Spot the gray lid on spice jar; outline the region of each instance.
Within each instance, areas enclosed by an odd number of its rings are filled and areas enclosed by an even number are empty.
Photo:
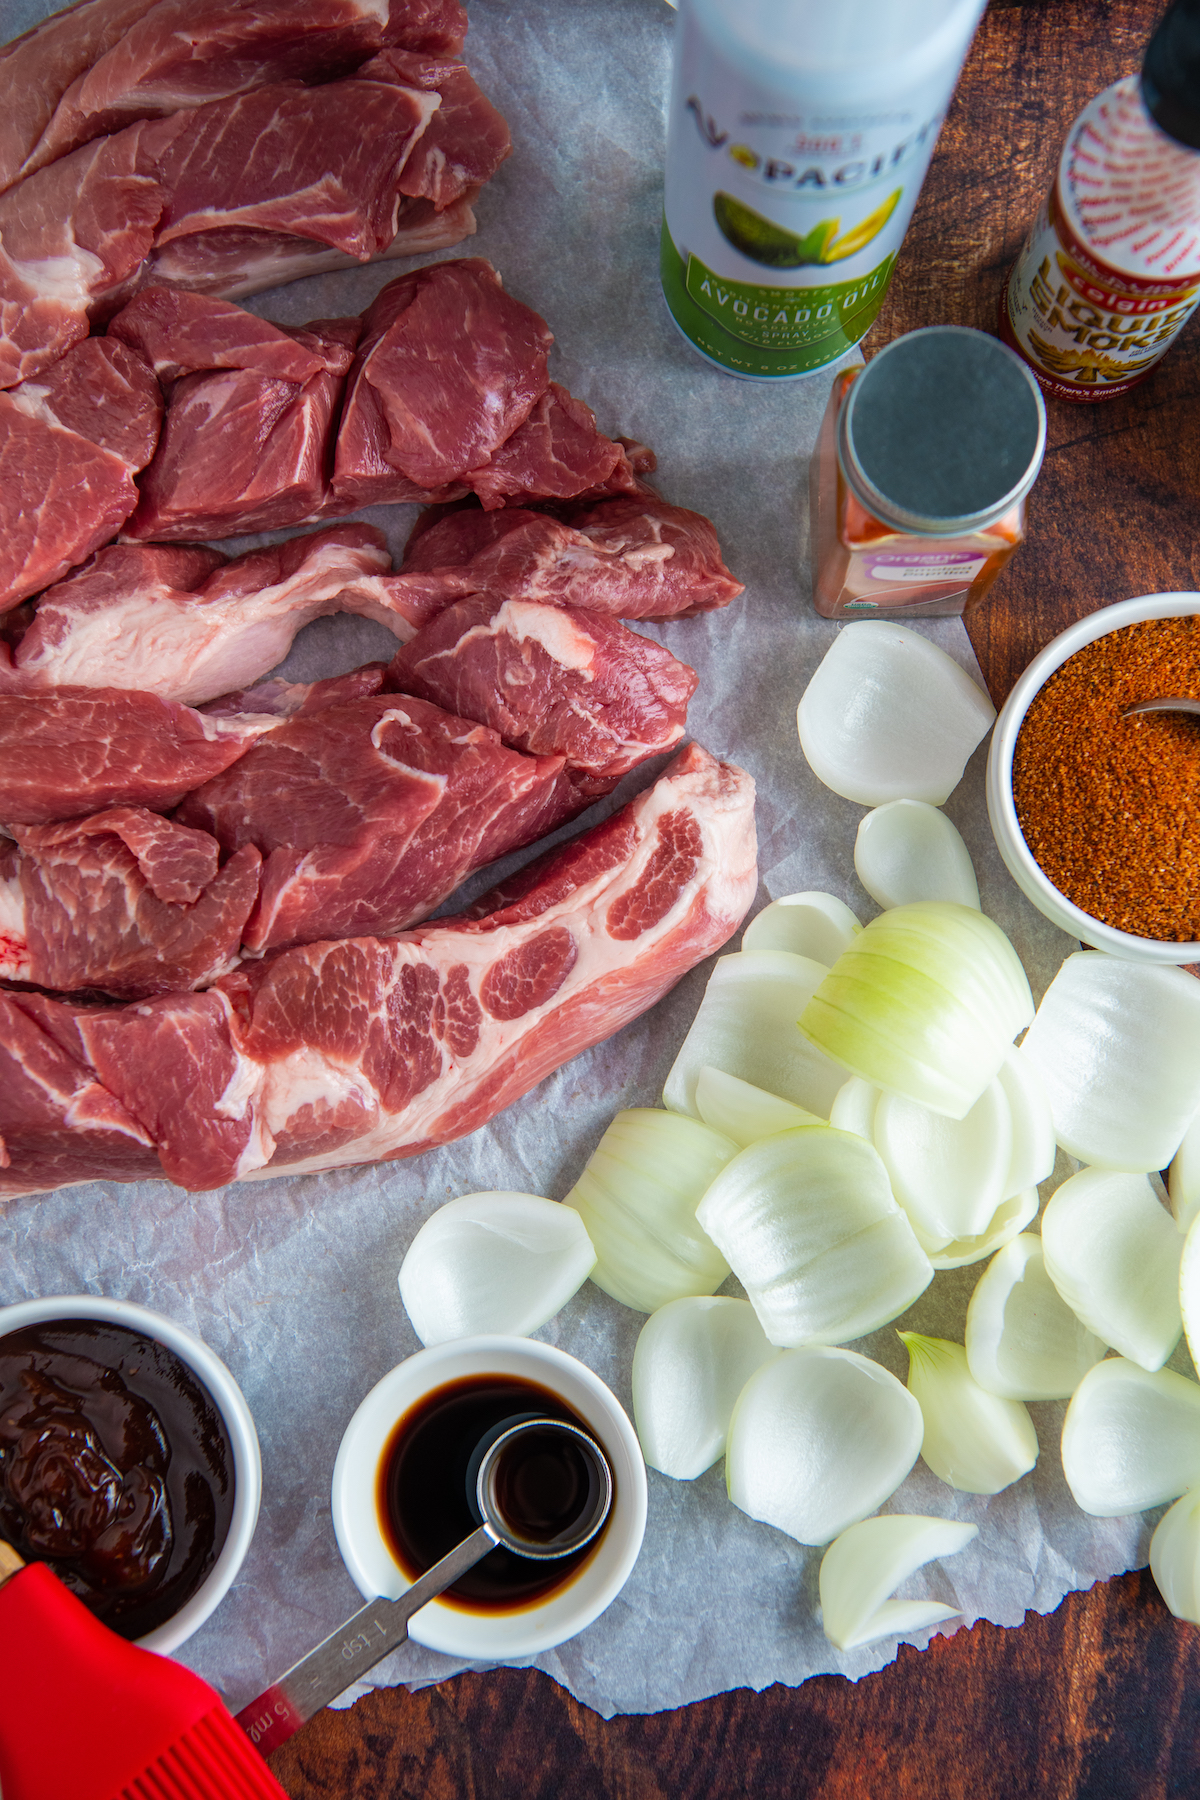
[[[936,326],[909,333],[879,351],[850,386],[838,423],[838,458],[848,484],[866,510],[898,529],[929,536],[965,535],[996,522],[1029,491],[1041,465],[1046,441],[1046,412],[1038,385],[1027,365],[995,337],[966,327]]]

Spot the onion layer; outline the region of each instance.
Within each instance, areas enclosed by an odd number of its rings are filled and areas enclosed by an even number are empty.
[[[823,1346],[786,1351],[751,1377],[733,1409],[726,1456],[726,1476],[729,1496],[740,1509],[809,1545],[823,1545],[878,1509],[897,1489],[917,1459],[923,1427],[919,1405],[889,1371],[853,1352]]]
[[[528,1335],[552,1318],[576,1292],[596,1264],[596,1253],[577,1211],[539,1196],[509,1192],[483,1192],[455,1199],[432,1213],[415,1235],[399,1271],[400,1294],[417,1336],[426,1347],[477,1334]]]
[[[1179,1296],[1180,1264],[1183,1242],[1170,1214],[1160,1203],[1147,1176],[1085,1168],[1056,1190],[1043,1215],[1041,1234],[1046,1271],[1065,1302],[1093,1333],[1126,1357],[1151,1371],[1161,1368],[1174,1349],[1182,1329]]]
[[[757,1369],[780,1353],[767,1340],[751,1306],[745,1300],[695,1297],[670,1302],[652,1315],[639,1336],[633,1359],[632,1384],[635,1421],[646,1463],[674,1479],[696,1479],[724,1454],[730,1419],[738,1394]]]
[[[1040,1237],[1022,1232],[999,1252],[979,1279],[968,1306],[965,1331],[965,1348],[970,1372],[980,1386],[1004,1398],[1025,1401],[1064,1399],[1071,1395],[1085,1374],[1105,1355],[1105,1345],[1091,1333],[1063,1299],[1046,1272]]]
[[[910,1356],[909,1389],[919,1402],[925,1423],[921,1454],[933,1473],[956,1490],[991,1495],[1004,1490],[1035,1466],[1039,1443],[1030,1416],[1021,1402],[1001,1398],[979,1386],[971,1376],[964,1347],[947,1340],[900,1332]]]
[[[1166,1368],[1152,1373],[1123,1358],[1109,1358],[1097,1364],[1080,1382],[1067,1409],[1062,1436],[1062,1465],[1069,1488],[1082,1510],[1093,1516],[1125,1516],[1175,1499],[1200,1483],[1200,1385]]]

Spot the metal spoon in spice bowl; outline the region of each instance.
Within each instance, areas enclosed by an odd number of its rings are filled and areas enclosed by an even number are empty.
[[[1140,714],[1163,711],[1170,712],[1175,711],[1193,714],[1200,714],[1200,700],[1177,696],[1175,697],[1159,697],[1142,701],[1123,710],[1122,717],[1129,717]]]
[[[474,1501],[483,1523],[394,1601],[381,1596],[369,1602],[236,1715],[237,1722],[264,1757],[290,1738],[303,1724],[407,1638],[410,1618],[499,1546],[523,1557],[541,1560],[570,1556],[591,1542],[603,1528],[613,1502],[613,1472],[601,1447],[581,1428],[556,1418],[525,1417],[485,1435],[472,1461]]]

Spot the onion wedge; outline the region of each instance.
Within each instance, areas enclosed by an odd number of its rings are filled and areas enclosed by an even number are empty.
[[[732,1410],[742,1389],[758,1368],[781,1353],[768,1342],[752,1308],[744,1299],[694,1297],[670,1302],[649,1317],[638,1339],[633,1358],[632,1385],[635,1422],[646,1463],[677,1480],[694,1480],[724,1454]]]

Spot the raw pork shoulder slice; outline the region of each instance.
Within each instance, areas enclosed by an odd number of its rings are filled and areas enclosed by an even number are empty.
[[[390,48],[358,69],[357,80],[377,80],[439,95],[440,104],[399,174],[398,189],[403,196],[430,201],[440,211],[465,199],[472,199],[511,151],[511,140],[506,121],[484,96],[463,62]]]
[[[438,108],[439,95],[382,81],[346,79],[315,88],[277,84],[158,119],[143,120],[71,152],[0,195],[0,386],[9,386],[39,371],[132,297],[153,249],[166,252],[196,236],[241,232],[249,249],[260,232],[363,263],[393,248],[403,206],[437,204],[400,195],[397,185],[405,160]],[[470,226],[469,204],[461,220]]]
[[[140,0],[131,27],[69,83],[20,173],[25,175],[94,138],[120,129],[139,118],[160,116],[277,82],[323,82],[351,74],[364,59],[391,42],[413,50],[454,55],[461,47],[467,20],[455,0],[393,7],[391,19],[379,0],[233,0],[204,0],[150,0]],[[72,16],[90,9],[75,7]]]
[[[516,508],[487,513],[474,506],[427,512],[417,521],[398,574],[389,580],[389,589],[397,597],[404,592],[408,616],[425,621],[456,597],[485,591],[531,600],[566,602],[630,619],[687,616],[726,605],[744,590],[724,565],[715,529],[705,516],[670,505],[645,488],[635,497],[618,497],[587,508],[567,522],[545,513]]]
[[[114,535],[137,503],[134,475],[151,459],[159,433],[162,405],[158,383],[141,357],[121,343],[93,338],[78,344],[43,374],[0,395],[0,492],[3,496],[4,531],[0,549],[0,614],[52,583]]]
[[[305,277],[359,267],[359,259],[300,235],[234,228],[201,232],[152,249],[127,289],[160,284],[193,290],[234,302]],[[452,248],[477,229],[469,197],[465,196],[439,211],[429,200],[400,199],[395,236],[379,260],[406,258]]]
[[[11,185],[24,172],[28,159],[51,120],[63,93],[127,34],[158,0],[86,0],[55,14],[0,49],[0,77],[6,100],[0,116],[0,192]]]
[[[243,935],[246,949],[256,955],[286,945],[376,930],[396,932],[431,914],[471,872],[555,828],[584,804],[564,776],[561,756],[530,757],[506,748],[495,732],[408,696],[382,695],[293,717],[263,739],[231,768],[187,797],[175,817],[212,835],[227,852],[254,844],[264,857],[260,902]]]
[[[77,1032],[74,1009],[55,999],[34,993],[0,992],[0,1195],[45,1190],[86,1180],[136,1180],[162,1174],[162,1164],[149,1134],[94,1074]]]
[[[226,768],[278,721],[267,706],[257,715],[235,709],[214,718],[149,693],[113,689],[68,687],[30,696],[0,696],[0,821],[7,825],[42,824],[87,814],[122,802],[163,812],[179,804],[187,793]]]
[[[538,314],[506,294],[496,272],[488,262],[477,258],[433,265],[389,282],[367,311],[338,436],[333,493],[347,507],[382,501],[415,499],[432,492],[463,493],[463,473],[485,464],[526,419],[548,385],[547,358],[553,335]]]
[[[648,758],[674,748],[683,736],[688,703],[698,682],[695,673],[662,646],[632,632],[612,617],[584,609],[482,595],[461,600],[444,610],[397,654],[388,670],[389,685],[492,727],[508,745],[531,754],[563,754],[568,775],[580,794],[591,798],[608,792],[624,774]]]
[[[138,807],[123,807],[59,824],[15,827],[16,844],[0,854],[0,978],[66,990],[95,988],[120,998],[139,998],[205,985],[234,966],[243,928],[257,897],[260,857],[252,847],[239,851],[218,871],[219,851],[215,839]]]
[[[233,720],[263,714],[271,715],[274,722],[303,713],[311,713],[374,695],[384,690],[387,663],[374,661],[342,675],[308,683],[291,683],[277,677],[221,697],[201,708],[201,715],[211,719]]]
[[[141,497],[124,535],[135,540],[182,541],[277,529],[320,515],[327,488],[331,434],[358,331],[358,320],[323,321],[291,334],[256,320],[257,333],[246,330],[242,309],[214,299],[151,288],[113,319],[109,333],[138,347],[172,386],[158,453],[140,483]]]
[[[15,1118],[0,1193],[15,1195],[100,1177],[133,1179],[143,1172],[137,1141],[108,1120],[130,1120],[156,1147],[162,1172],[187,1188],[415,1155],[484,1125],[555,1069],[637,1017],[736,931],[756,892],[752,781],[693,744],[679,754],[661,779],[626,808],[544,860],[519,902],[482,920],[431,924],[393,939],[365,938],[313,945],[241,967],[207,993],[166,997],[134,1007],[86,1010],[32,996],[2,996],[21,1022],[0,1034],[0,1132]],[[72,1135],[84,1095],[97,1125]],[[8,1101],[34,1091],[35,1103],[19,1111]],[[32,1091],[30,1070],[50,1074]]]
[[[350,524],[289,539],[228,562],[216,551],[178,546],[111,546],[97,553],[88,566],[44,595],[14,652],[0,643],[0,693],[29,694],[60,686],[127,687],[195,706],[255,681],[283,660],[297,631],[314,618],[345,610],[384,622],[403,639],[413,628],[389,607],[375,580],[391,563],[381,534],[369,526]]]

